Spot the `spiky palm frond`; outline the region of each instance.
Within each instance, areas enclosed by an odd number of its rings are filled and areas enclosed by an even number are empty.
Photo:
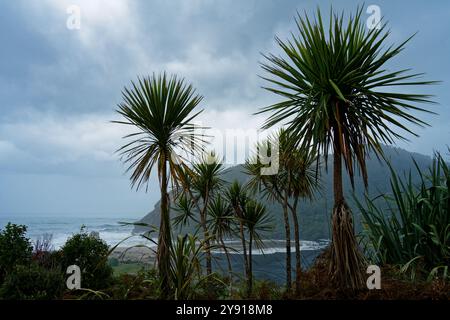
[[[201,161],[193,164],[191,172],[192,189],[203,199],[205,199],[210,196],[219,191],[223,185],[224,181],[222,178],[222,175],[224,171],[223,164],[215,156],[211,156],[203,156]]]
[[[196,216],[198,213],[195,203],[187,194],[183,194],[175,200],[175,204],[173,208],[178,214],[173,218],[173,223],[174,221],[175,226],[179,226],[181,227],[187,225],[191,220],[195,223],[199,223],[199,222]]]
[[[288,123],[288,129],[302,146],[316,148],[317,154],[326,156],[330,150],[341,153],[352,182],[354,175],[354,166],[358,167],[367,186],[367,177],[365,160],[369,149],[379,156],[383,155],[381,144],[391,144],[397,139],[405,139],[404,133],[417,135],[402,122],[423,126],[428,125],[411,111],[431,112],[416,105],[420,103],[430,103],[430,96],[425,94],[399,93],[395,88],[412,87],[433,84],[433,81],[420,81],[415,79],[423,74],[411,74],[408,69],[389,71],[387,66],[404,48],[411,38],[396,46],[385,46],[390,33],[384,23],[380,28],[367,29],[363,20],[361,7],[354,16],[350,15],[348,22],[344,24],[344,16],[330,12],[329,27],[327,31],[319,9],[313,22],[308,16],[297,15],[296,22],[298,35],[292,34],[291,39],[286,41],[276,38],[284,56],[264,55],[266,62],[261,66],[270,75],[263,77],[271,85],[264,88],[284,99],[280,102],[263,108],[259,113],[272,113],[263,126],[268,128],[280,123]]]
[[[272,231],[274,227],[273,222],[273,218],[264,205],[256,200],[251,199],[246,202],[246,204],[244,208],[242,220],[248,232],[251,236],[258,248],[263,248],[264,244],[262,239],[264,234]]]
[[[247,183],[247,187],[254,192],[260,192],[268,199],[274,201],[281,201],[283,190],[287,190],[289,197],[304,198],[312,198],[315,193],[320,190],[320,180],[318,174],[318,160],[314,149],[310,148],[306,150],[298,147],[287,130],[281,129],[274,134],[270,136],[264,141],[257,144],[257,150],[271,150],[271,155],[274,159],[274,152],[278,153],[276,157],[278,162],[278,173],[271,175],[262,174],[262,170],[266,165],[261,162],[256,154],[248,159],[244,165],[244,170],[250,177]]]
[[[227,189],[225,192],[225,197],[232,207],[235,212],[236,216],[240,217],[242,215],[242,211],[249,198],[246,188],[242,186],[242,185],[239,181],[235,180],[231,184]]]
[[[211,232],[211,234],[219,238],[232,235],[235,231],[234,225],[235,219],[234,215],[233,210],[229,202],[220,195],[219,195],[210,202],[208,209],[208,227]]]
[[[137,83],[131,82],[131,88],[125,88],[122,93],[123,102],[119,104],[117,112],[124,117],[126,121],[112,121],[116,123],[133,126],[139,130],[124,137],[131,140],[118,150],[124,161],[129,165],[127,171],[132,171],[131,178],[132,186],[138,189],[149,180],[151,172],[156,164],[159,173],[162,161],[167,161],[170,175],[176,179],[171,180],[177,184],[181,168],[180,163],[188,153],[197,153],[203,149],[204,138],[195,134],[195,127],[192,121],[202,111],[194,112],[195,108],[199,105],[203,97],[197,94],[192,86],[185,83],[183,79],[179,79],[175,76],[167,77],[165,73],[161,75],[143,78],[139,78]]]

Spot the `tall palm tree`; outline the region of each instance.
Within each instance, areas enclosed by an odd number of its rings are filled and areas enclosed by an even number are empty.
[[[307,15],[303,17],[299,15],[296,20],[298,35],[292,34],[291,39],[284,42],[276,37],[276,41],[283,51],[283,56],[265,55],[266,61],[261,67],[273,77],[264,77],[270,84],[266,89],[282,97],[282,101],[264,108],[259,113],[273,112],[263,126],[267,128],[279,123],[287,123],[289,131],[299,145],[316,148],[318,155],[323,155],[326,159],[329,151],[333,151],[333,171],[334,205],[332,217],[332,250],[330,272],[334,283],[341,288],[356,288],[362,285],[363,281],[361,270],[365,264],[359,251],[354,232],[351,212],[344,198],[342,182],[342,161],[350,177],[353,187],[355,168],[359,169],[367,188],[367,178],[366,159],[368,151],[374,151],[378,158],[383,156],[381,144],[392,144],[397,138],[406,139],[399,130],[415,135],[402,121],[421,126],[427,125],[409,111],[419,111],[430,112],[415,104],[430,102],[430,96],[422,94],[400,93],[386,88],[427,85],[435,82],[414,80],[419,74],[410,74],[408,70],[388,71],[386,64],[399,54],[411,37],[397,46],[384,46],[389,35],[384,23],[380,28],[366,29],[361,8],[344,23],[344,14],[338,15],[330,11],[329,28],[325,27],[319,9],[313,22]]]
[[[131,83],[131,87],[122,90],[123,102],[119,104],[117,112],[124,117],[125,121],[113,121],[116,123],[133,126],[137,131],[123,138],[133,139],[121,147],[118,151],[129,166],[127,171],[131,171],[131,184],[138,189],[144,185],[148,187],[148,183],[151,173],[156,166],[159,180],[161,197],[161,215],[158,241],[157,258],[159,273],[161,280],[161,290],[163,298],[168,297],[170,289],[168,275],[170,264],[171,226],[169,208],[170,201],[168,192],[169,184],[176,187],[180,181],[179,177],[182,166],[183,152],[194,152],[202,149],[204,141],[200,136],[194,135],[194,125],[190,123],[201,111],[193,112],[202,100],[202,96],[198,95],[191,85],[186,85],[183,79],[179,79],[175,76],[167,77],[165,73],[158,76],[147,77]]]
[[[262,249],[264,246],[262,239],[263,234],[272,230],[273,228],[273,223],[272,216],[269,214],[264,205],[252,199],[249,199],[244,207],[242,219],[248,234],[249,239],[248,242],[248,263],[247,286],[247,293],[249,298],[252,294],[253,282],[253,265],[252,261],[253,243],[258,248]]]

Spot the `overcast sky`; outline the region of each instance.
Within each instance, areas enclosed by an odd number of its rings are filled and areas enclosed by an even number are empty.
[[[260,53],[278,52],[274,42],[275,34],[285,39],[294,28],[293,18],[297,10],[312,13],[319,2],[324,14],[328,13],[330,2],[295,0],[178,1],[74,0],[8,1],[2,0],[0,7],[0,215],[60,215],[140,217],[152,209],[158,195],[157,184],[150,185],[148,193],[132,191],[123,167],[114,151],[123,141],[124,129],[108,121],[118,118],[113,111],[121,99],[121,90],[138,76],[163,71],[178,74],[190,81],[205,98],[201,106],[205,111],[201,117],[203,124],[222,129],[233,128],[243,129],[258,128],[265,118],[251,114],[277,99],[261,89]],[[433,127],[417,130],[421,137],[399,145],[408,150],[430,155],[436,150],[444,151],[450,139],[449,112],[450,90],[450,1],[408,1],[366,1],[366,7],[373,4],[379,6],[392,31],[390,42],[398,43],[417,31],[417,35],[390,68],[412,68],[418,72],[426,72],[426,79],[443,80],[443,84],[427,89],[439,104],[432,107],[440,116],[423,116]],[[81,9],[80,30],[67,28],[67,8],[74,4]],[[355,10],[358,1],[340,1],[333,4],[334,9]]]

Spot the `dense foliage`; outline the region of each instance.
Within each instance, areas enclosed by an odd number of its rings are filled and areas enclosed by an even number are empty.
[[[82,280],[81,283],[82,288],[99,289],[107,287],[112,282],[112,269],[106,260],[109,253],[109,246],[102,240],[93,235],[88,234],[82,231],[68,239],[67,241],[61,249],[62,261],[62,265],[64,269],[71,265],[76,265],[80,267]]]
[[[418,184],[413,183],[411,171],[408,177],[403,179],[392,169],[391,193],[383,195],[374,199],[367,197],[365,203],[357,202],[364,218],[366,232],[372,255],[377,263],[401,266],[402,271],[407,272],[413,277],[427,275],[449,277],[450,255],[450,173],[447,165],[441,155],[437,155],[428,171],[424,172],[417,167],[417,176],[421,177]]]
[[[27,228],[26,226],[8,223],[0,233],[0,283],[2,282],[6,275],[12,271],[16,265],[25,265],[30,262],[32,255],[32,246],[30,241],[25,236]]]
[[[43,300],[60,299],[65,289],[65,280],[63,274],[57,269],[47,269],[35,263],[32,263],[28,265],[17,265],[6,277],[3,284],[0,289],[0,296],[2,299],[21,300]]]

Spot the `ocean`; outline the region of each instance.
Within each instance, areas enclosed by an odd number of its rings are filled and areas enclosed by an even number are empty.
[[[152,246],[150,242],[137,235],[132,235],[133,225],[124,225],[121,223],[132,223],[138,220],[138,218],[133,219],[127,218],[84,217],[83,218],[71,217],[20,216],[9,216],[11,217],[0,216],[0,230],[9,222],[27,226],[27,236],[33,244],[44,235],[48,234],[52,235],[52,244],[54,249],[60,249],[68,238],[80,231],[83,226],[86,232],[97,232],[99,235],[108,245],[113,246],[120,243],[120,246],[131,246],[140,244],[144,244]],[[284,241],[280,240],[265,240],[266,244],[266,248],[262,251],[255,248],[253,254],[272,254],[285,252]],[[301,251],[311,251],[320,250],[328,244],[328,240],[324,239],[316,241],[301,240]],[[240,241],[226,241],[227,244],[236,248],[240,247]],[[235,251],[231,251],[231,254],[242,254],[239,250]],[[295,251],[294,246],[291,251]],[[292,246],[294,245],[292,240]]]
[[[73,217],[64,217],[24,216],[10,217],[0,216],[0,230],[9,222],[27,226],[27,237],[33,243],[47,233],[52,235],[52,245],[53,249],[57,249],[61,248],[69,237],[79,232],[83,225],[86,232],[98,232],[100,238],[104,240],[108,245],[113,246],[119,244],[124,247],[144,244],[151,247],[153,244],[138,235],[132,235],[133,225],[123,225],[119,222],[131,223],[139,219],[122,218],[86,217],[81,218]],[[281,283],[284,279],[285,249],[283,240],[265,240],[265,246],[264,250],[254,249],[254,273],[256,278],[267,279]],[[307,269],[312,263],[317,255],[329,244],[328,240],[325,239],[316,241],[301,240],[301,246],[302,266]],[[232,252],[232,257],[233,271],[243,273],[243,265],[239,241],[226,241],[226,243],[237,250]],[[220,269],[226,270],[226,262],[223,254],[219,251],[214,251],[215,256],[219,258],[216,262],[216,267]],[[293,254],[292,258],[293,268],[295,261],[295,249],[293,246],[291,250]]]
[[[107,244],[112,246],[117,244],[132,235],[133,226],[129,225],[121,225],[120,222],[132,223],[139,219],[121,218],[89,217],[78,218],[76,217],[63,217],[27,216],[8,217],[0,216],[0,227],[2,230],[8,222],[25,225],[27,226],[27,237],[33,243],[45,234],[52,234],[52,244],[55,250],[61,248],[68,238],[79,232],[83,225],[87,232],[98,232],[101,239],[105,240]],[[133,245],[145,243],[144,239],[136,236],[124,242],[123,245]]]

